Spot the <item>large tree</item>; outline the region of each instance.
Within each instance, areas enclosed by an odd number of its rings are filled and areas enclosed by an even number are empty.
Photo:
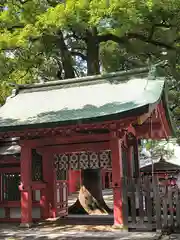
[[[9,83],[14,82],[18,84],[31,82],[55,80],[56,79],[73,78],[77,76],[98,74],[104,72],[123,70],[139,67],[162,60],[167,60],[168,64],[165,69],[171,90],[170,93],[170,100],[171,107],[174,113],[174,119],[179,122],[180,109],[179,106],[180,99],[179,90],[180,86],[179,77],[179,47],[180,39],[179,35],[180,21],[180,1],[174,0],[164,0],[160,1],[152,0],[120,0],[68,0],[64,1],[54,0],[2,0],[0,6],[0,77],[0,100],[2,104],[10,90]],[[92,187],[89,192],[93,192]],[[89,186],[85,186],[87,190]]]

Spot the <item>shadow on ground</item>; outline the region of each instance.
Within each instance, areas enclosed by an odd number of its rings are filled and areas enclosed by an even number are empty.
[[[52,239],[57,240],[119,240],[148,240],[155,239],[156,234],[151,232],[149,233],[134,233],[130,232],[122,233],[121,231],[112,228],[113,222],[113,215],[99,216],[84,216],[76,215],[70,216],[70,215],[66,218],[60,219],[56,219],[56,221],[47,221],[39,224],[30,229],[25,229],[19,228],[19,225],[15,224],[0,224],[0,239],[7,240],[48,240]],[[113,206],[112,190],[104,190],[103,192],[104,198],[109,207]],[[77,197],[77,194],[72,195],[74,196],[69,197],[71,201],[75,201]],[[72,204],[72,202],[69,203]]]
[[[0,239],[11,240],[46,240],[50,239],[59,240],[75,240],[73,239],[82,240],[109,240],[137,240],[141,239],[146,240],[154,239],[155,233],[139,233],[123,232],[116,230],[109,226],[95,226],[97,227],[91,226],[63,226],[55,227],[51,226],[41,227],[36,227],[29,229],[21,229],[16,225],[6,225],[0,224]]]

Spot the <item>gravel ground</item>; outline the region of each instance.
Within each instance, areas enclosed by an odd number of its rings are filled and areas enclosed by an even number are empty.
[[[132,233],[124,232],[124,233],[118,230],[111,229],[104,226],[99,226],[94,227],[88,226],[67,226],[69,225],[58,227],[39,227],[28,229],[21,229],[17,226],[11,224],[9,225],[1,224],[0,227],[0,239],[11,240],[16,240],[14,239],[23,240],[44,240],[52,239],[59,240],[71,240],[75,239],[80,240],[111,240],[141,240],[139,239],[145,240],[158,239],[158,235],[155,233]]]
[[[0,224],[0,239],[9,240],[46,240],[50,239],[61,240],[91,240],[152,240],[180,240],[180,234],[173,234],[169,236],[161,236],[155,233],[151,232],[140,232],[142,233],[134,232],[122,232],[116,229],[113,229],[112,226],[105,226],[103,225],[99,226],[93,225],[95,226],[87,225],[78,225],[78,219],[76,225],[69,225],[70,224],[75,224],[69,222],[68,225],[62,225],[54,224],[48,225],[50,224],[41,225],[28,229],[19,228],[19,225],[11,224]],[[108,206],[111,208],[113,207],[113,201],[112,190],[104,190],[103,193],[104,198]],[[76,200],[78,193],[69,196],[69,205],[73,204]],[[85,221],[82,223],[85,224]]]

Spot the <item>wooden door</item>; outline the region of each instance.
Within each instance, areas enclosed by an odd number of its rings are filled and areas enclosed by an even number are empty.
[[[68,181],[64,180],[56,180],[55,188],[55,201],[56,213],[56,217],[63,217],[68,215]]]

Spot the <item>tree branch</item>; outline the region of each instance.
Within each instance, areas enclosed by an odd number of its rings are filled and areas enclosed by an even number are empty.
[[[65,40],[69,38],[73,38],[77,40],[85,40],[85,38],[82,34],[78,34],[72,30],[72,33],[71,34],[67,34],[64,39],[65,39]]]
[[[99,43],[103,42],[112,41],[116,42],[120,44],[126,44],[128,39],[125,37],[119,37],[115,35],[111,34],[105,34],[103,35],[99,35],[97,36],[98,40]]]
[[[78,56],[82,58],[82,60],[87,61],[87,55],[86,57],[83,53],[74,51],[70,51],[71,55],[74,56]]]
[[[148,40],[152,40],[155,30],[155,26],[153,25],[151,28],[149,35]]]
[[[171,24],[163,22],[161,23],[157,23],[153,25],[156,27],[162,28],[160,27],[165,28],[172,28],[177,26],[172,24]]]
[[[147,38],[147,37],[137,33],[130,33],[122,37],[119,37],[115,35],[111,34],[99,35],[98,38],[99,43],[103,42],[112,41],[116,42],[120,44],[127,44],[129,40],[136,39],[137,39],[146,43],[148,43],[154,45],[158,47],[162,47],[167,49],[168,50],[172,50],[176,51],[176,49],[175,47],[162,42],[161,42]]]
[[[9,27],[7,27],[8,32],[9,31],[13,31],[15,29],[20,29],[24,28],[24,25],[22,24],[18,25],[16,25]]]
[[[62,4],[63,3],[64,5],[64,1],[60,1],[54,0],[56,1],[52,0],[47,0],[47,4],[48,3],[50,7],[55,7],[59,4],[61,3]]]
[[[73,46],[73,43],[67,43],[68,48],[72,50],[73,51],[87,51],[87,48],[84,46],[75,46],[77,45]]]
[[[150,39],[148,39],[144,36],[140,34],[136,33],[129,33],[127,36],[128,39],[132,39],[134,38],[140,40],[144,42],[149,43],[156,46],[166,48],[168,50],[175,50],[177,49],[173,46],[169,45],[165,43]]]

